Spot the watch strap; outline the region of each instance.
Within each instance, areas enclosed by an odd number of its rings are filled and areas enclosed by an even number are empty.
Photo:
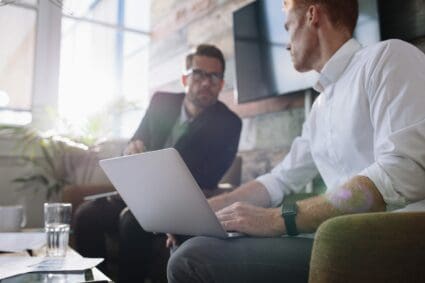
[[[297,206],[295,202],[290,202],[292,203],[284,203],[282,206],[282,212],[281,214],[284,219],[287,234],[290,236],[295,236],[299,234],[296,224]]]

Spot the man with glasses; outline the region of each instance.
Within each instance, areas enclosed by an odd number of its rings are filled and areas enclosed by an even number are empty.
[[[216,188],[219,181],[231,164],[237,152],[241,127],[241,120],[222,103],[218,101],[218,96],[224,85],[225,62],[222,52],[214,46],[204,44],[199,46],[186,57],[186,69],[181,79],[186,93],[171,93],[159,92],[154,95],[145,116],[136,132],[125,150],[125,154],[133,154],[170,147],[174,147],[180,154],[197,182],[208,198],[218,192]],[[144,231],[122,201],[102,199],[83,204],[76,213],[75,232],[77,249],[83,256],[92,257],[106,257],[104,234],[119,231],[120,239],[118,282],[143,282],[154,257],[162,252],[151,248],[154,238],[162,237],[164,241],[162,247],[165,248],[165,236],[152,234]],[[166,271],[164,266],[164,279]]]

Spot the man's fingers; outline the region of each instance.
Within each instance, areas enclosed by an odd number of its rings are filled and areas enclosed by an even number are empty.
[[[135,148],[133,147],[135,147],[133,142],[130,142],[127,146],[125,150],[124,149],[124,154],[126,155],[130,155],[134,154],[135,150]]]
[[[124,151],[125,156],[126,155],[130,155],[138,153],[142,153],[145,149],[144,144],[141,140],[134,140],[129,143]]]
[[[166,242],[166,246],[167,248],[171,248],[173,245],[172,241],[170,240],[172,239],[167,238]]]
[[[225,207],[218,211],[217,210],[217,214],[231,214],[237,212],[241,212],[245,211],[250,208],[250,205],[242,202],[236,202],[229,206]]]
[[[174,235],[167,233],[166,247],[169,248],[170,248],[177,245],[177,240]]]
[[[135,140],[134,142],[134,146],[136,153],[140,153],[143,152],[145,147],[144,148],[144,143],[140,140]]]
[[[238,219],[230,219],[232,220],[221,221],[221,223],[223,227],[226,231],[246,232],[242,226],[241,224],[242,222]]]
[[[226,221],[234,219],[237,217],[235,213],[222,213],[218,214],[217,212],[217,217],[219,220],[220,221]]]

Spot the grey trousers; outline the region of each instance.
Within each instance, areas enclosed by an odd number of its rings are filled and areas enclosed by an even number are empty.
[[[168,263],[167,274],[169,283],[183,282],[187,283],[196,282],[242,282],[308,282],[309,265],[313,239],[291,237],[269,238],[255,238],[247,237],[231,239],[219,239],[207,237],[195,237],[183,243],[172,255]]]

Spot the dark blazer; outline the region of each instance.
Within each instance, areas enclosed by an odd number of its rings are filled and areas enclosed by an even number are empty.
[[[186,132],[179,138],[174,147],[180,154],[197,182],[202,189],[214,189],[226,171],[230,166],[237,152],[241,128],[241,121],[239,117],[228,109],[224,104],[219,101],[212,106],[206,109],[191,122]],[[159,92],[154,94],[151,100],[150,105],[142,121],[132,139],[141,139],[144,143],[147,150],[157,150],[163,148],[172,130],[175,123],[179,117],[185,93],[171,93]]]

